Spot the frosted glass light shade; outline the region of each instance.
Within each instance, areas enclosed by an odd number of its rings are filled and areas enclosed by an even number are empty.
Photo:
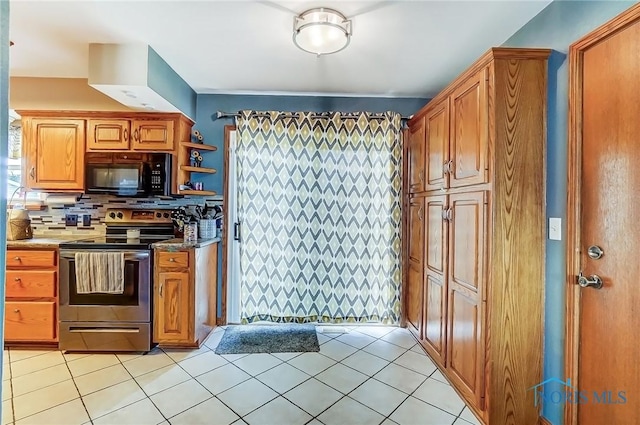
[[[338,52],[344,49],[349,44],[351,35],[351,21],[347,20],[345,16],[335,10],[326,8],[315,8],[304,12],[294,18],[294,23],[293,42],[301,49],[319,56]]]

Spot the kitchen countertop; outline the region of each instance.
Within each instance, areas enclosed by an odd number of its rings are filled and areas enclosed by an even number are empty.
[[[221,241],[221,237],[215,237],[217,238],[199,239],[195,242],[185,243],[183,238],[177,238],[153,243],[151,248],[158,249],[171,249],[198,248],[206,246],[212,244],[217,243]]]
[[[58,248],[61,243],[76,240],[91,238],[91,235],[68,235],[62,236],[36,237],[29,239],[7,241],[7,248],[26,248],[31,249]]]

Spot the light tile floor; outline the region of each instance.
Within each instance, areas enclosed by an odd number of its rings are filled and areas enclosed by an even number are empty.
[[[479,423],[406,329],[377,326],[347,327],[348,333],[319,333],[320,352],[235,355],[218,355],[213,353],[225,330],[218,327],[199,350],[155,349],[147,354],[65,354],[60,351],[4,350],[4,379],[2,387],[2,423],[20,425],[125,424],[290,425],[345,425],[349,424],[418,425],[463,425]]]

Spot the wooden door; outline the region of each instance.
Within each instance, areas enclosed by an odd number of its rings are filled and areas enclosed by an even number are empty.
[[[423,297],[423,288],[424,240],[424,197],[416,197],[410,199],[409,203],[408,244],[408,266],[406,304],[407,308],[406,316],[408,324],[411,325],[418,338],[422,338],[422,319]]]
[[[449,160],[449,98],[447,98],[434,106],[426,116],[426,144],[425,167],[425,191],[441,189],[448,187],[448,175],[445,171]]]
[[[425,117],[423,117],[414,123],[411,123],[409,129],[409,148],[408,152],[409,180],[409,193],[416,193],[424,191],[424,186],[425,172],[424,168],[425,164]]]
[[[24,120],[24,142],[26,173],[24,180],[28,188],[35,189],[84,191],[85,120],[75,119],[64,119],[30,118]]]
[[[171,120],[133,120],[131,127],[132,135],[131,148],[135,150],[174,150],[174,122]]]
[[[160,343],[165,342],[188,341],[190,336],[190,285],[189,272],[162,272],[158,273],[158,280],[155,285],[154,341]]]
[[[488,145],[488,102],[487,89],[488,69],[484,68],[466,81],[452,93],[451,100],[450,160],[448,164],[449,182],[450,187],[458,187],[487,182],[488,176],[487,167]]]
[[[87,137],[86,151],[117,150],[129,150],[130,128],[130,121],[122,119],[89,119],[87,123],[88,132]]]
[[[448,287],[447,360],[446,367],[449,372],[449,377],[457,384],[457,388],[471,399],[476,401],[478,408],[483,409],[484,379],[484,357],[485,353],[484,332],[484,315],[482,299],[484,282],[484,256],[485,252],[484,239],[486,214],[484,201],[485,191],[472,192],[450,195],[448,215],[449,225],[449,250]]]
[[[425,280],[424,289],[425,293],[424,316],[424,339],[427,349],[434,359],[442,365],[445,364],[446,312],[446,296],[447,242],[446,195],[426,197],[425,208]]]
[[[635,334],[640,327],[638,278],[640,274],[638,216],[640,209],[640,123],[638,116],[640,96],[640,8],[635,7],[633,24],[623,27],[613,30],[614,24],[608,27],[609,33],[601,31],[582,52],[582,115],[580,132],[582,137],[580,197],[579,244],[578,270],[582,270],[585,276],[599,275],[603,282],[603,288],[586,287],[578,289],[579,309],[577,390],[585,393],[586,402],[577,405],[577,420],[580,425],[613,424],[640,425],[640,369],[638,365],[640,346]],[[589,247],[599,246],[604,254],[598,259],[588,256]]]

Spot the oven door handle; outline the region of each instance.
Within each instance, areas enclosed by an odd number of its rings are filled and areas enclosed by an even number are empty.
[[[130,260],[135,260],[139,261],[147,259],[151,256],[149,252],[125,252],[124,259],[125,261]],[[82,250],[72,251],[67,252],[63,251],[60,251],[60,259],[75,259],[75,254],[82,252],[103,252],[105,251]]]

